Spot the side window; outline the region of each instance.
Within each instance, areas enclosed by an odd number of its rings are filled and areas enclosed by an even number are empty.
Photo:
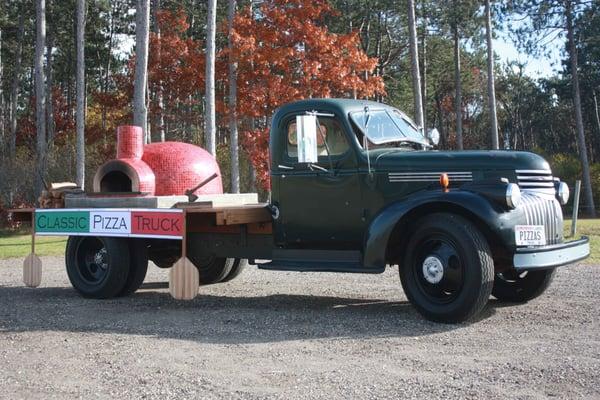
[[[349,150],[349,145],[345,136],[343,129],[336,119],[329,117],[319,117],[319,126],[320,130],[317,131],[317,143],[319,155],[319,159],[323,158],[327,159],[327,146],[332,157],[339,156],[345,153]],[[287,154],[289,158],[297,159],[297,137],[296,122],[293,118],[288,124],[287,129]]]

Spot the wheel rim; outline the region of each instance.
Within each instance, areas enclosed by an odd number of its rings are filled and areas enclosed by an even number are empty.
[[[413,266],[413,272],[418,288],[421,292],[429,301],[439,304],[446,304],[451,302],[458,297],[462,289],[464,282],[464,262],[461,255],[453,241],[443,235],[436,235],[423,240],[415,247],[416,251]]]
[[[91,237],[85,237],[79,244],[77,248],[77,271],[82,280],[88,284],[93,285],[97,285],[103,282],[106,278],[109,266],[108,253],[102,242],[99,239]]]

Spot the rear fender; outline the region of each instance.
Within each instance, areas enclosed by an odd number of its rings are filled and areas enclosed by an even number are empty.
[[[383,268],[388,260],[388,245],[392,236],[401,243],[407,239],[413,224],[421,217],[436,212],[449,212],[461,215],[475,223],[493,247],[508,251],[512,245],[515,225],[524,220],[524,214],[520,209],[510,210],[497,203],[491,201],[479,194],[469,191],[453,190],[446,192],[436,190],[419,192],[406,199],[392,203],[380,211],[371,222],[364,237],[363,252],[363,265],[368,268]]]

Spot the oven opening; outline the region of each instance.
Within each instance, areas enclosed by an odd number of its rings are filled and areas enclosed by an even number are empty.
[[[132,181],[128,175],[121,171],[111,171],[106,174],[101,180],[100,185],[100,192],[132,192]]]

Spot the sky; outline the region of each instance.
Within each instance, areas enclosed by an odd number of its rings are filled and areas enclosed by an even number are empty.
[[[510,61],[517,61],[526,63],[524,70],[525,74],[533,78],[543,78],[551,76],[562,70],[560,51],[561,46],[553,47],[549,57],[534,58],[519,52],[510,39],[504,38],[499,38],[493,40],[494,51],[500,63],[505,64]]]

